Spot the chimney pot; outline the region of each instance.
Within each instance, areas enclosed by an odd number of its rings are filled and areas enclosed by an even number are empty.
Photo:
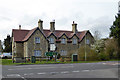
[[[19,25],[19,30],[21,30],[21,25]]]

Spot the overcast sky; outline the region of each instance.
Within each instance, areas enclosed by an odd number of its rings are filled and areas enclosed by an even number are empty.
[[[78,27],[77,27],[79,31],[86,30],[91,30],[89,31],[93,34],[95,30],[97,30],[101,32],[102,37],[108,37],[110,32],[109,29],[115,19],[115,15],[117,14],[118,10],[118,1],[120,0],[0,0],[0,40],[4,40],[5,37],[6,39],[7,34],[12,34],[12,29],[18,29],[19,23],[22,27],[22,29],[31,29],[35,27],[37,27],[38,19],[42,19],[43,21],[43,28],[45,29],[49,29],[50,27],[49,22],[55,19],[55,29],[58,30],[58,29],[63,30],[72,30],[72,22],[75,21],[78,25]]]

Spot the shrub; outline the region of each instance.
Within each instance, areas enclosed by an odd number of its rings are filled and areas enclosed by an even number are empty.
[[[85,59],[85,50],[86,52],[86,57],[87,61],[93,61],[98,60],[98,54],[94,51],[96,50],[92,49],[88,46],[87,45],[85,49],[85,46],[83,46],[79,48],[78,53],[79,58],[78,59],[82,61],[86,60]]]
[[[99,60],[105,61],[110,59],[109,58],[109,57],[106,53],[102,52],[100,54],[99,52],[98,59]]]

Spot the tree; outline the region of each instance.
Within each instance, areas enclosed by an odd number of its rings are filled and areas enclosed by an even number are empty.
[[[110,31],[110,37],[112,37],[116,39],[118,43],[118,47],[120,48],[120,14],[117,15],[119,16],[115,16],[116,19],[113,23],[113,24],[110,29],[111,33]]]
[[[94,33],[94,38],[95,40],[99,40],[101,36],[101,34],[97,29]]]
[[[12,52],[12,44],[10,35],[7,35],[7,37],[8,38],[4,39],[4,43],[5,49],[4,47],[3,52]]]
[[[118,49],[117,53],[118,55],[119,60],[120,58],[120,15],[119,13],[116,17],[115,15],[115,22],[114,20],[113,24],[110,29],[111,33],[110,31],[110,37],[117,41],[117,44],[116,42]]]
[[[3,51],[2,42],[0,39],[0,52],[2,52]]]

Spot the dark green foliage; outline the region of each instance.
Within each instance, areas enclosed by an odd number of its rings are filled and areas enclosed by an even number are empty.
[[[2,41],[0,39],[0,52],[4,52],[3,51]]]
[[[114,56],[116,54],[120,60],[120,14],[116,15],[118,16],[115,16],[116,19],[113,23],[113,24],[110,29],[111,33],[110,31],[110,37],[112,37],[116,40],[114,41],[117,41],[117,49],[118,47],[117,51],[113,50],[111,51],[114,51]],[[113,55],[112,53],[111,56]]]
[[[3,52],[12,52],[12,44],[10,35],[7,35],[7,37],[8,38],[4,39],[4,43],[5,49],[4,47]]]
[[[120,14],[117,14],[119,15],[115,17],[116,19],[113,23],[113,24],[110,29],[111,33],[110,31],[110,37],[114,37],[118,42],[119,45],[118,45],[120,49]]]
[[[103,52],[102,54],[102,52],[98,54],[98,60],[103,61],[109,60],[109,56],[105,53]]]
[[[59,53],[57,56],[57,59],[60,59],[61,55]]]

